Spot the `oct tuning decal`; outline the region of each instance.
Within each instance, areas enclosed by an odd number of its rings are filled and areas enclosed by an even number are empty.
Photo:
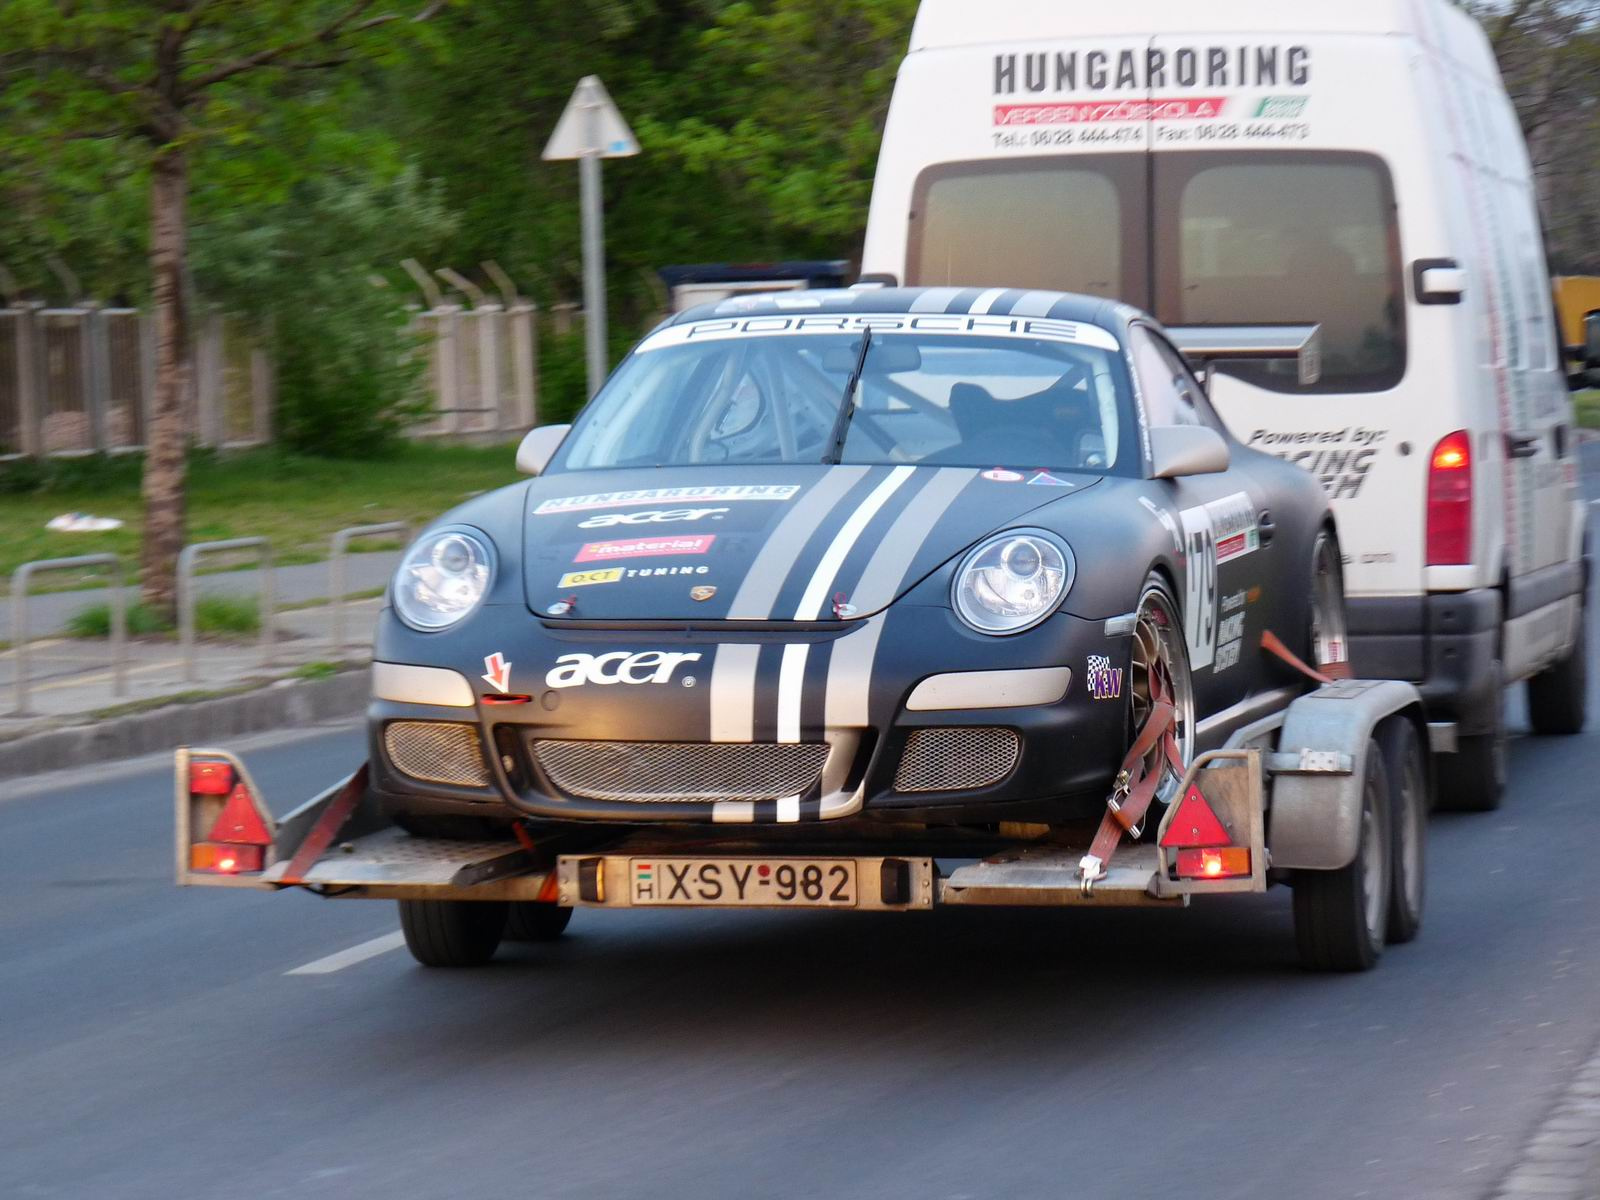
[[[1242,491],[1201,506],[1183,510],[1180,516],[1188,564],[1184,602],[1185,633],[1192,668],[1225,669],[1237,661],[1237,650],[1232,651],[1227,662],[1217,662],[1220,618],[1220,604],[1218,570],[1221,564],[1249,555],[1260,548],[1260,535],[1251,498]]]

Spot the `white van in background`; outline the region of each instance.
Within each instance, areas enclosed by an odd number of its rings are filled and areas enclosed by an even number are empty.
[[[1436,721],[1456,724],[1456,753],[1440,756],[1441,800],[1460,808],[1494,808],[1505,779],[1504,685],[1528,679],[1531,720],[1539,733],[1575,733],[1584,723],[1585,510],[1577,486],[1576,440],[1527,153],[1487,42],[1474,21],[1442,0],[1352,0],[1329,6],[1238,0],[1199,5],[1162,0],[1105,5],[1042,0],[923,0],[885,131],[863,260],[863,279],[1016,290],[994,299],[995,312],[1026,308],[1026,289],[1064,289],[1128,301],[1173,327],[1320,325],[1322,377],[1305,386],[1292,363],[1221,363],[1210,389],[1239,440],[1290,459],[1320,477],[1335,502],[1345,557],[1353,660],[1358,673],[1417,681]]]

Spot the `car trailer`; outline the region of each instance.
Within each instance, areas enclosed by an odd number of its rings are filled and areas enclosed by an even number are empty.
[[[1237,732],[1223,749],[1198,755],[1154,835],[1122,842],[1104,863],[1085,857],[1088,840],[1054,830],[1040,841],[1012,838],[979,858],[956,842],[894,830],[842,844],[826,826],[773,828],[756,841],[750,827],[565,827],[545,838],[538,826],[518,824],[505,840],[471,842],[412,836],[388,821],[366,792],[366,768],[280,819],[272,817],[240,759],[223,750],[182,749],[176,755],[176,866],[179,885],[307,890],[326,898],[397,899],[408,947],[427,966],[467,966],[487,961],[503,939],[546,940],[561,933],[574,908],[816,908],[914,912],[942,906],[1186,906],[1197,897],[1262,893],[1273,883],[1291,884],[1301,960],[1315,970],[1363,970],[1375,965],[1384,944],[1414,938],[1422,917],[1425,832],[1432,794],[1428,726],[1416,688],[1396,681],[1345,680],[1329,683]]]

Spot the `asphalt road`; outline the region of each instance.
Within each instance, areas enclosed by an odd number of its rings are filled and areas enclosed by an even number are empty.
[[[1428,922],[1418,943],[1393,949],[1370,976],[1312,976],[1295,967],[1287,892],[1171,912],[958,912],[886,916],[580,913],[559,946],[507,948],[483,971],[428,972],[385,941],[322,975],[289,972],[394,933],[392,905],[172,887],[170,770],[149,760],[0,786],[0,1197],[130,1200],[229,1196],[361,1198],[552,1197],[1145,1197],[1486,1197],[1600,1039],[1599,720],[1576,739],[1516,739],[1512,789],[1501,813],[1432,821]],[[244,743],[247,764],[280,812],[354,765],[362,750],[353,728],[288,734]]]

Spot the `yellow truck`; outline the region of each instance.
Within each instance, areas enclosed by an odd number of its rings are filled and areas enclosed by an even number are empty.
[[[1585,344],[1585,323],[1589,314],[1600,312],[1600,277],[1592,276],[1555,277],[1552,281],[1559,318],[1563,345],[1571,355],[1577,356]]]

